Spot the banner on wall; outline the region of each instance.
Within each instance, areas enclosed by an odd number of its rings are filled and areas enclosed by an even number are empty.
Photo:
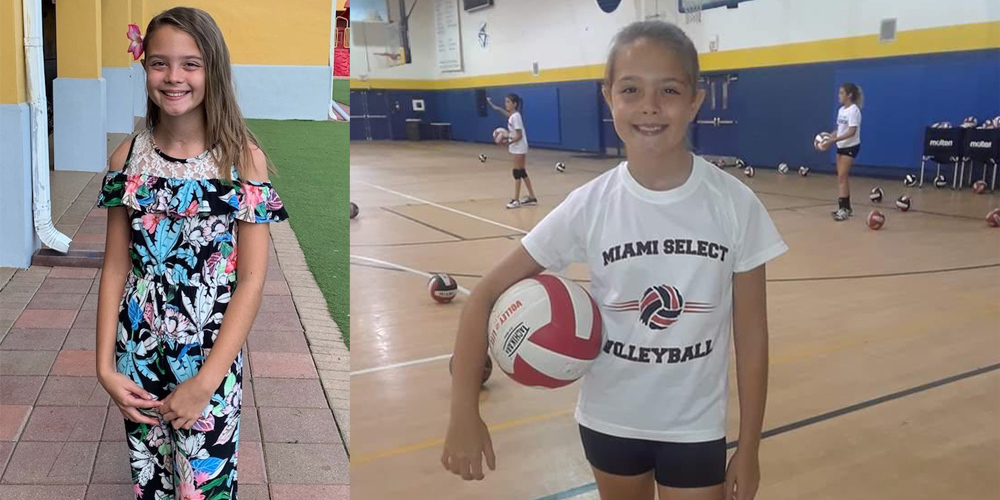
[[[435,0],[436,53],[438,70],[444,72],[455,72],[462,71],[461,36],[460,32],[458,0]]]

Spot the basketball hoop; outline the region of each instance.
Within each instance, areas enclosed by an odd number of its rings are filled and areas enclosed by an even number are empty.
[[[396,50],[387,49],[385,52],[373,52],[372,55],[383,57],[386,61],[386,67],[391,67],[405,64],[405,53],[403,48],[401,46]]]

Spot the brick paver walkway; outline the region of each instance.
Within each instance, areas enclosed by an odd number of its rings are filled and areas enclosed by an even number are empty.
[[[6,500],[124,500],[133,498],[123,423],[120,414],[94,376],[95,317],[100,270],[88,268],[34,266],[17,272],[0,292],[0,498]],[[332,500],[349,498],[349,356],[288,224],[272,225],[272,249],[261,311],[248,338],[240,454],[240,500]],[[101,251],[106,212],[95,208],[87,214],[75,236],[73,248]],[[81,196],[91,207],[97,193],[88,187]]]

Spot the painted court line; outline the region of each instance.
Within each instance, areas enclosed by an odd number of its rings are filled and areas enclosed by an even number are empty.
[[[1000,363],[998,363],[951,376],[921,385],[865,401],[768,430],[762,432],[762,439],[785,433],[884,403],[895,400],[914,394],[1000,369]],[[536,500],[564,500],[578,496],[596,489],[596,483],[589,483],[584,485],[539,498]],[[727,449],[738,447],[738,441],[727,442]]]
[[[383,366],[350,372],[350,376],[360,375],[392,369],[437,361],[450,358],[451,354],[445,354],[431,357]],[[381,265],[405,271],[425,277],[429,279],[432,275],[428,273],[403,266],[393,263],[377,259],[351,254],[349,258],[375,263]],[[466,295],[470,295],[470,291],[458,284],[458,291]]]
[[[448,211],[489,224],[522,234],[529,234],[525,230],[511,226],[475,215],[459,210],[439,204],[390,189],[363,181],[355,180],[354,182],[370,187],[427,205],[433,206],[440,209]]]
[[[763,437],[768,437],[834,417],[845,413],[849,413],[878,404],[942,385],[980,374],[1000,369],[1000,363],[968,372],[877,398],[817,416],[812,417],[764,432]],[[569,409],[547,414],[526,417],[521,419],[490,426],[491,430],[506,429],[563,415],[572,413],[574,409]],[[440,439],[423,443],[388,449],[376,455],[368,457],[366,461],[407,453],[439,444]],[[789,356],[772,358],[772,366],[781,364],[799,359],[803,359],[829,350],[816,350]],[[856,341],[829,345],[835,350],[857,344],[862,341]],[[557,500],[571,497],[556,495],[538,500]],[[737,442],[729,442],[726,448],[732,448],[736,446]],[[576,494],[582,494],[589,490],[585,489]]]
[[[444,234],[452,237],[460,241],[464,241],[466,239],[457,234],[445,230],[415,218],[385,207],[379,207],[383,210],[402,218]]]
[[[350,372],[350,376],[360,375],[403,367],[420,364],[441,360],[447,359],[451,357],[451,353],[443,355],[431,357],[410,361],[361,370]]]
[[[426,272],[417,270],[393,263],[377,259],[361,256],[354,254],[350,254],[349,257],[355,259],[366,261],[398,269],[416,274],[430,279],[433,275]],[[457,285],[458,291],[468,296],[471,292],[460,285]]]

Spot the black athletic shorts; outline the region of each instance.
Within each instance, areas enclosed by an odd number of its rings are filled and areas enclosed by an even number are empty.
[[[655,471],[656,482],[664,486],[676,488],[695,488],[715,486],[724,483],[726,468],[726,442],[724,438],[708,442],[686,443],[663,442],[610,436],[580,425],[581,436],[586,457],[592,466],[598,470],[614,475],[633,476]]]
[[[846,148],[837,148],[837,154],[840,155],[848,156],[852,158],[856,158],[859,152],[860,148],[860,144],[854,146]]]

